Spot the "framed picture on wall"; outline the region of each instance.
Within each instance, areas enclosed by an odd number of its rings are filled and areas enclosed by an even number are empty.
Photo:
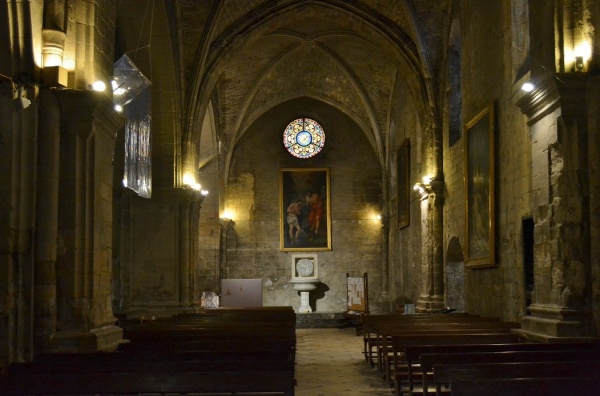
[[[398,213],[398,228],[404,228],[410,224],[410,196],[411,192],[410,181],[410,141],[406,138],[401,144],[398,150],[397,159],[397,191]]]
[[[320,251],[331,250],[331,216],[330,205],[331,201],[329,168],[282,168],[280,172],[280,246],[282,251]]]
[[[494,166],[494,128],[495,124],[494,115],[494,106],[492,102],[465,126],[464,140],[465,144],[464,150],[465,156],[464,162],[465,168],[466,228],[465,266],[472,268],[494,267],[495,263],[495,235]]]

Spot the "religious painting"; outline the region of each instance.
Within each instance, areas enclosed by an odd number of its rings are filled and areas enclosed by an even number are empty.
[[[465,143],[465,164],[466,232],[465,265],[471,268],[491,267],[495,265],[495,236],[494,229],[495,225],[494,192],[494,106],[492,103],[466,124]]]
[[[282,251],[320,251],[331,250],[331,217],[330,204],[331,200],[329,168],[282,168],[280,172],[280,247]]]
[[[403,228],[409,225],[410,221],[410,190],[411,192],[410,183],[410,141],[406,138],[399,147],[397,158],[397,191],[398,213],[398,228]]]

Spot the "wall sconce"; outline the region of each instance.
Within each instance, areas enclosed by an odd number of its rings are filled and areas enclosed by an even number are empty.
[[[31,103],[29,99],[25,97],[26,92],[25,88],[21,86],[17,90],[16,96],[13,101],[16,110],[18,111],[22,111],[29,107]]]
[[[89,88],[95,91],[101,92],[105,91],[106,87],[106,85],[102,80],[98,80],[89,86]]]
[[[379,213],[376,217],[376,218],[380,223],[382,228],[387,229],[385,228],[389,228],[390,216],[387,216],[382,213]]]
[[[531,92],[535,87],[533,83],[529,82],[525,82],[522,86],[521,89],[526,92]]]
[[[226,231],[228,228],[228,227],[234,223],[233,219],[229,217],[220,217],[219,222],[222,228],[223,227]]]
[[[575,71],[578,72],[583,72],[584,68],[584,63],[583,56],[576,56],[575,59]]]
[[[432,190],[431,182],[433,177],[429,176],[425,176],[423,177],[423,181],[422,183],[418,182],[414,185],[413,189],[419,193],[421,195],[429,194]]]
[[[200,204],[204,201],[208,194],[209,194],[208,191],[195,188],[195,186],[188,185],[184,185],[184,191],[188,191],[189,197],[190,202],[196,202]],[[198,183],[198,187],[200,186]]]
[[[203,203],[202,202],[206,197],[208,195],[208,191],[201,189],[201,184],[197,183],[194,176],[186,172],[183,179],[183,186],[184,190],[189,191],[190,197],[190,201]]]
[[[234,217],[232,212],[228,210],[225,210],[220,217],[221,220],[226,221],[233,221],[233,217]]]

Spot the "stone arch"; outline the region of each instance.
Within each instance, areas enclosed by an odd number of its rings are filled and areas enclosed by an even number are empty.
[[[464,268],[464,259],[463,248],[457,236],[452,236],[449,241],[446,250],[446,272],[445,276],[446,285],[445,289],[446,293],[446,305],[449,307],[461,312],[465,312],[465,306],[464,287],[465,283]]]

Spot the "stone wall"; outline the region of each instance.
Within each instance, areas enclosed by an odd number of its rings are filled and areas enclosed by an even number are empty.
[[[473,7],[466,2],[457,13],[460,26],[462,48],[461,53],[462,77],[462,120],[464,125],[490,103],[494,103],[496,124],[495,137],[495,220],[496,254],[494,267],[474,270],[465,268],[465,310],[472,313],[501,317],[507,320],[518,320],[520,314],[525,314],[525,289],[523,276],[522,219],[532,216],[530,199],[531,183],[531,142],[525,118],[516,105],[521,81],[515,81],[515,76],[520,70],[508,66],[521,60],[511,59],[510,33],[515,28],[509,14],[512,10],[501,3],[490,4],[485,7]],[[444,169],[445,189],[444,222],[444,251],[448,252],[450,242],[454,237],[465,249],[465,242],[464,147],[464,128],[461,137],[452,147],[448,145],[448,130],[444,135]],[[481,298],[481,296],[504,296],[507,298]],[[447,285],[447,289],[455,290],[457,285]],[[484,44],[480,37],[487,37]]]
[[[390,193],[391,197],[390,204],[390,294],[392,307],[398,304],[410,303],[415,304],[420,292],[421,275],[421,229],[420,198],[418,194],[412,190],[412,186],[421,179],[423,175],[425,151],[416,109],[411,105],[407,104],[408,99],[400,96],[396,98],[396,105],[393,110],[393,135],[395,139],[396,152],[404,139],[408,139],[410,143],[410,178],[409,182],[410,194],[410,217],[408,227],[398,228],[397,187],[397,171],[394,165],[392,172]],[[395,91],[399,93],[406,92],[406,87],[399,87]],[[397,157],[393,163],[397,164]]]
[[[235,149],[225,200],[225,209],[233,214],[233,223],[228,230],[226,278],[263,278],[263,305],[292,305],[297,309],[301,300],[290,284],[292,252],[280,251],[279,181],[281,168],[330,168],[330,187],[331,195],[332,251],[317,251],[320,285],[315,293],[317,311],[346,311],[346,272],[356,277],[367,271],[369,278],[369,295],[373,310],[378,310],[376,301],[382,290],[381,222],[375,218],[381,209],[381,172],[373,150],[361,130],[346,116],[327,105],[311,100],[305,99],[286,102],[264,115],[248,128]],[[297,117],[311,117],[321,124],[326,134],[326,144],[322,152],[310,159],[298,159],[287,153],[282,144],[282,134],[287,124]]]

